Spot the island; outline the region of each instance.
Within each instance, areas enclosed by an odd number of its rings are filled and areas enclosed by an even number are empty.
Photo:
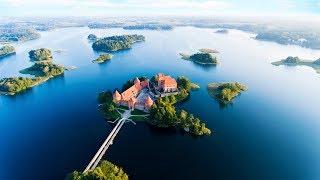
[[[38,49],[29,51],[29,57],[31,61],[52,61],[52,54],[50,50],[45,48],[42,48]]]
[[[52,77],[60,75],[64,73],[65,69],[66,68],[60,65],[54,64],[51,62],[39,62],[35,63],[30,67],[27,68],[20,71],[20,73],[25,74],[33,75],[37,77],[43,77],[52,78]]]
[[[0,80],[0,95],[14,95],[25,90],[30,88],[43,82],[47,79],[46,78],[40,77],[33,78],[21,77],[12,77],[10,78],[4,78]]]
[[[89,41],[97,41],[98,39],[98,37],[97,36],[93,34],[89,34],[87,38]]]
[[[108,161],[104,160],[93,170],[90,170],[84,173],[83,172],[75,171],[67,175],[66,180],[127,180],[129,179],[127,174],[124,172],[122,168],[115,165]]]
[[[145,24],[141,24],[125,26],[124,25],[123,29],[130,30],[139,30],[143,29],[152,30],[172,30],[173,28],[173,26],[171,25],[162,24],[152,23],[147,23]]]
[[[194,54],[190,55],[184,54],[185,53],[180,53],[181,58],[185,60],[191,61],[198,64],[205,65],[217,65],[218,63],[217,57],[212,55],[214,54],[210,52],[217,52],[210,49],[201,49],[202,52],[198,52]]]
[[[230,32],[226,29],[221,29],[219,30],[218,30],[214,33],[227,34]]]
[[[106,62],[112,59],[114,57],[112,56],[114,55],[110,54],[106,53],[108,54],[102,54],[96,59],[91,62],[96,63],[100,63],[98,64]]]
[[[139,35],[133,34],[135,35],[126,35],[116,36],[106,37],[98,40],[92,44],[92,48],[96,51],[99,51],[110,52],[128,49],[130,49],[134,43],[141,42],[145,41],[145,37],[143,35]]]
[[[223,105],[225,105],[231,103],[235,97],[236,97],[243,91],[245,91],[249,89],[244,85],[240,83],[236,82],[228,82],[226,83],[212,83],[208,84],[207,89],[208,92],[211,97],[216,99]]]
[[[32,58],[36,60],[34,64],[30,67],[27,68],[20,71],[21,74],[26,74],[34,76],[35,77],[14,77],[4,78],[0,80],[0,94],[5,95],[14,95],[18,93],[26,90],[30,88],[48,80],[54,77],[64,74],[64,71],[73,69],[72,67],[70,68],[66,68],[63,66],[55,64],[51,61],[51,59],[48,60],[48,58],[44,58],[44,54],[49,55],[46,53],[36,53],[41,51],[37,51],[35,52],[35,56],[32,52],[31,54]],[[48,56],[51,57],[53,56]]]
[[[101,111],[105,118],[111,120],[118,119],[125,110],[131,110],[131,119],[135,121],[143,121],[154,127],[161,128],[168,128],[179,129],[194,136],[202,136],[211,134],[211,130],[206,127],[205,123],[191,114],[184,110],[176,109],[175,105],[179,103],[183,103],[190,95],[191,90],[199,87],[191,82],[188,78],[181,76],[176,79],[162,73],[159,73],[150,79],[145,77],[141,77],[130,80],[124,84],[121,94],[117,89],[113,93],[110,91],[100,93],[98,97],[99,105]]]
[[[5,57],[10,56],[16,53],[15,48],[12,46],[10,45],[6,45],[0,48],[0,59],[1,59]]]
[[[320,57],[319,59],[314,61],[306,60],[302,60],[298,57],[294,57],[290,56],[280,61],[274,62],[271,63],[276,66],[282,65],[291,66],[307,66],[311,67],[318,73],[320,73]]]

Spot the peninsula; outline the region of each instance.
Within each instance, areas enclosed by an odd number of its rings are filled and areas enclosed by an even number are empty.
[[[248,88],[244,85],[240,83],[236,82],[229,82],[227,83],[212,83],[208,84],[207,89],[208,92],[211,97],[217,99],[221,104],[225,104],[224,105],[232,102],[234,98],[238,96],[242,91],[246,91]]]
[[[15,48],[13,46],[9,45],[6,45],[0,48],[0,59],[1,59],[8,56],[15,54],[16,52],[15,53]]]
[[[135,35],[127,35],[115,36],[107,37],[100,39],[99,39],[92,44],[92,48],[96,51],[99,51],[110,52],[128,49],[132,48],[132,46],[134,43],[141,42],[145,41],[145,37],[143,35],[139,35],[133,34]]]
[[[114,55],[110,54],[106,53],[108,54],[102,54],[96,59],[91,62],[95,63],[99,63],[100,64],[111,60],[113,56]]]
[[[276,66],[284,65],[289,66],[307,66],[311,67],[318,73],[320,73],[320,58],[317,60],[313,61],[307,60],[303,60],[298,57],[294,57],[290,56],[280,61],[275,62],[271,63]]]

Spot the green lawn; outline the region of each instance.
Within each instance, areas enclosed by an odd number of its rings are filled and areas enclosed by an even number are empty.
[[[149,118],[142,116],[131,116],[130,119],[134,121],[145,121]]]

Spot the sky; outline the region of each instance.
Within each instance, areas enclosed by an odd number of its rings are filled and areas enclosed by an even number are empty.
[[[166,15],[189,16],[208,16],[212,15],[231,16],[293,16],[320,16],[320,0],[0,0],[0,16],[147,16]]]

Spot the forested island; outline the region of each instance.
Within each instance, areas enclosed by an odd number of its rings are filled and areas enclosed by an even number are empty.
[[[45,48],[42,48],[38,49],[29,51],[29,57],[31,61],[39,62],[40,61],[52,61],[52,54],[50,50]]]
[[[276,66],[282,65],[291,66],[307,66],[311,67],[318,73],[320,73],[320,58],[317,60],[313,61],[307,60],[303,60],[298,57],[294,57],[290,56],[280,61],[275,62],[271,63]]]
[[[106,37],[98,40],[92,44],[92,48],[96,51],[112,52],[115,51],[121,50],[130,49],[134,43],[139,42],[145,41],[145,37],[143,35],[139,35],[133,34],[135,35],[126,35],[116,36]]]
[[[244,85],[240,83],[236,82],[230,82],[226,83],[212,83],[208,84],[207,89],[208,92],[211,97],[216,99],[223,105],[225,105],[231,103],[235,97],[237,97],[242,91],[246,91],[248,88]]]
[[[1,94],[8,95],[15,95],[15,94],[25,90],[39,84],[40,83],[45,81],[46,79],[47,78],[43,77],[27,78],[25,77],[14,77],[10,78],[4,78],[0,80],[0,96]]]
[[[97,36],[93,34],[89,34],[87,38],[88,40],[93,41],[97,41],[98,39],[98,37]]]
[[[130,30],[139,30],[143,29],[152,30],[172,30],[173,28],[173,26],[165,24],[152,23],[148,23],[146,24],[142,24],[134,25],[124,26],[123,29]]]
[[[122,168],[115,165],[108,161],[104,160],[93,170],[89,170],[88,172],[82,173],[84,172],[75,171],[67,175],[66,180],[127,180],[129,179],[128,175],[124,172]]]
[[[191,61],[198,64],[207,65],[214,65],[218,64],[218,60],[216,56],[213,55],[212,50],[208,49],[201,49],[202,52],[198,52],[194,54],[190,55],[184,54],[185,53],[180,53],[181,58],[185,60]],[[216,53],[215,51],[214,53]]]
[[[34,63],[31,67],[21,70],[20,73],[25,74],[33,75],[37,77],[43,77],[52,78],[52,77],[60,75],[64,73],[65,69],[65,67],[55,64],[54,64],[51,62],[36,62],[38,63]]]
[[[14,47],[10,45],[6,45],[0,48],[0,59],[1,59],[8,56],[15,54],[16,52]]]
[[[109,53],[105,54],[102,54],[96,59],[91,62],[96,63],[100,63],[98,64],[106,62],[112,59],[113,55],[111,54],[107,54]]]
[[[42,48],[38,50],[33,50],[29,52],[30,60],[35,62],[32,66],[27,68],[20,71],[21,74],[28,74],[33,76],[35,77],[18,77],[4,78],[0,80],[0,94],[11,95],[15,95],[15,94],[25,90],[46,81],[56,76],[61,75],[63,74],[66,69],[66,68],[60,65],[54,64],[52,61],[51,51],[47,49]]]
[[[191,90],[199,89],[199,86],[193,83],[185,77],[177,77],[177,83],[178,91],[174,93],[168,94],[165,96],[156,98],[148,113],[141,112],[138,114],[142,114],[149,115],[142,119],[152,126],[160,128],[173,128],[180,129],[192,135],[196,136],[211,135],[211,130],[207,128],[205,124],[200,119],[195,117],[191,114],[184,110],[176,110],[175,105],[179,103],[183,103],[190,95]],[[125,107],[121,107],[118,110],[118,105],[113,101],[113,97],[112,92],[108,91],[99,94],[98,99],[100,106],[101,111],[107,119],[116,119],[120,117],[119,113],[116,111],[123,111],[120,109],[128,109]],[[132,79],[126,83],[122,89],[126,89],[134,84]],[[150,81],[151,84],[155,84],[156,79],[154,76]],[[144,77],[140,77],[139,80],[143,81],[148,79]],[[133,113],[138,111],[134,110]],[[153,87],[150,88],[153,89]],[[133,118],[135,120],[137,119]]]

